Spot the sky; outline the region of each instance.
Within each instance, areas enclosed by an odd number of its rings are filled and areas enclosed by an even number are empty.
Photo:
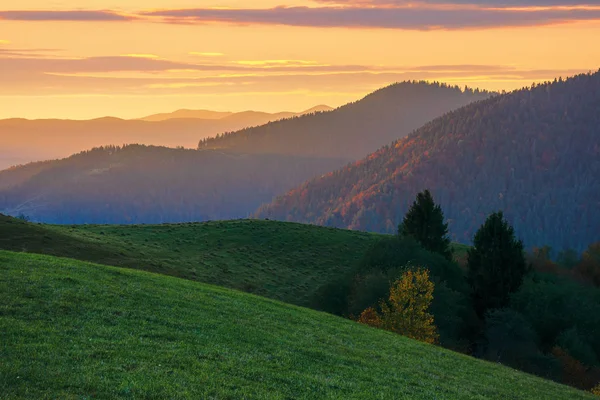
[[[395,82],[413,79],[435,81],[494,90],[510,90],[559,77],[600,69],[600,0],[379,0],[85,0],[0,0],[0,118],[59,118],[82,119],[110,116],[131,118],[183,108],[228,111],[256,110],[267,111],[300,111],[321,103],[335,107],[355,100],[376,89]]]

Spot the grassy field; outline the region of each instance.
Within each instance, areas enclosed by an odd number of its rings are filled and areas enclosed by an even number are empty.
[[[90,264],[69,259],[0,251],[0,397],[4,399],[106,399],[110,398],[157,399],[209,398],[222,399],[322,399],[593,399],[591,395],[494,364],[475,359],[326,314],[243,293],[186,280],[141,271]]]
[[[246,220],[169,225],[79,225],[67,226],[31,224],[0,215],[0,250],[21,251],[72,258],[101,264],[139,269],[241,290],[299,305],[308,305],[312,295],[322,285],[355,265],[380,235],[277,221]]]

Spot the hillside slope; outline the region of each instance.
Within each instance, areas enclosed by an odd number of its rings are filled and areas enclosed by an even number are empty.
[[[37,225],[0,215],[0,250],[21,251],[65,257],[107,265],[139,269],[246,291],[297,305],[309,306],[316,291],[323,285],[352,269],[370,247],[379,239],[380,235],[275,221],[221,221],[196,224],[157,225],[97,226],[87,225],[67,226]]]
[[[165,148],[152,146],[130,145],[131,146],[97,148],[62,160],[32,164],[0,172],[0,212],[11,215],[26,214],[36,221],[54,223],[154,223],[227,219],[246,217],[263,203],[313,177],[334,169],[345,162],[335,159],[322,159],[311,157],[294,157],[279,155],[249,155],[207,150],[203,151]]]
[[[487,363],[332,316],[241,293],[159,275],[82,263],[74,260],[0,252],[0,330],[2,334],[0,373],[0,389],[3,398],[155,398],[316,398],[505,399],[593,399],[592,395],[508,369],[497,364]]]
[[[259,127],[249,128],[200,141],[199,148],[207,149],[228,149],[248,153],[267,153],[340,158],[355,160],[394,140],[399,139],[434,118],[472,102],[488,98],[491,93],[469,90],[463,91],[457,87],[421,82],[401,82],[378,90],[358,101],[338,108],[330,112],[318,112],[314,114],[277,121]]]
[[[382,232],[393,232],[419,190],[430,189],[449,219],[454,240],[467,243],[488,214],[501,208],[527,246],[550,245],[558,249],[569,247],[582,251],[589,243],[600,239],[600,128],[600,71],[517,91],[470,105],[436,119],[410,135],[345,168],[304,184],[257,212],[255,216]]]

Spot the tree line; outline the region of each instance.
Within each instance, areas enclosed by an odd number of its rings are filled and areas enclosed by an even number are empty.
[[[312,305],[316,308],[353,319],[359,322],[491,361],[496,362],[585,390],[598,390],[600,383],[600,252],[600,243],[594,244],[579,258],[574,254],[566,254],[557,262],[549,257],[550,249],[545,247],[526,253],[522,242],[501,211],[490,213],[474,235],[473,244],[464,255],[456,254],[448,233],[448,223],[440,206],[435,203],[430,192],[426,190],[418,194],[399,226],[396,235],[382,238],[347,275],[321,287]]]

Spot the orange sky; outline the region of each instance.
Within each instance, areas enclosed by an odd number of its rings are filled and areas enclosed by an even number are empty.
[[[243,0],[130,0],[86,0],[84,8],[74,0],[23,0],[0,5],[0,118],[89,118],[107,115],[129,118],[181,108],[202,108],[237,111],[247,109],[273,111],[306,109],[316,104],[340,105],[357,99],[376,88],[404,79],[429,79],[496,90],[517,88],[539,81],[600,68],[600,47],[595,43],[600,35],[600,6],[576,7],[577,1],[566,0],[561,8],[556,0],[519,2],[519,9],[507,8],[515,1],[472,0],[408,3],[403,0]]]

